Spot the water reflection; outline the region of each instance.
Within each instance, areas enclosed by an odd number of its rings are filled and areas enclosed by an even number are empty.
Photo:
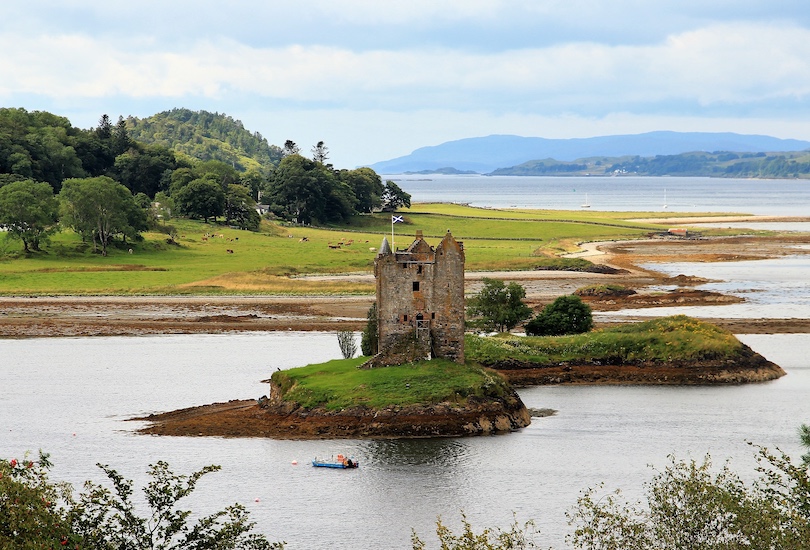
[[[458,439],[438,438],[440,439],[394,440],[378,440],[368,441],[363,444],[365,454],[374,457],[374,463],[376,467],[393,469],[412,466],[429,466],[445,468],[454,468],[468,458],[468,448]]]

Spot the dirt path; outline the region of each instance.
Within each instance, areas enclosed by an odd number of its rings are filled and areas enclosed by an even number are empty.
[[[240,331],[307,330],[325,331],[361,329],[374,296],[218,296],[0,297],[0,337],[23,337],[213,333]],[[609,311],[627,307],[651,307],[714,304],[739,300],[693,290],[693,286],[702,281],[687,277],[669,278],[640,264],[700,261],[731,261],[778,257],[783,255],[810,253],[810,236],[797,235],[786,237],[746,237],[681,240],[664,239],[602,243],[585,243],[576,255],[620,271],[612,274],[559,271],[467,272],[466,277],[468,295],[481,289],[483,277],[489,277],[518,282],[526,288],[528,304],[537,309],[558,296],[571,293],[582,286],[610,283],[620,284],[637,291],[636,297],[590,301],[594,311]],[[741,320],[737,319],[714,319],[716,323],[738,333],[810,332],[810,320],[788,319]],[[339,280],[374,280],[370,273],[329,276]],[[677,285],[677,291],[665,295],[655,289],[663,284]]]

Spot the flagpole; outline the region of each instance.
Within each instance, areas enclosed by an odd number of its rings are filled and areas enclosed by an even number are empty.
[[[394,227],[395,223],[401,222],[405,221],[404,220],[402,216],[397,216],[392,214],[391,219],[391,234],[392,236],[391,241],[391,245],[392,251],[395,251],[394,244]]]

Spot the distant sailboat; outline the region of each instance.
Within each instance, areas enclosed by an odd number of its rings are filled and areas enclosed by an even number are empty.
[[[580,206],[583,208],[590,208],[590,206],[591,206],[589,202],[587,192],[586,195],[585,202]]]
[[[668,206],[667,201],[667,196],[666,189],[664,189],[664,203],[662,207],[663,209],[667,209]]]

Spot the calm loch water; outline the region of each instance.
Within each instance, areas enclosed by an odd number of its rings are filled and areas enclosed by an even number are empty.
[[[368,548],[408,548],[411,528],[427,536],[439,514],[454,526],[462,509],[475,525],[508,525],[514,511],[520,519],[536,518],[546,542],[562,549],[566,527],[564,512],[574,504],[580,490],[604,481],[608,488],[621,487],[632,496],[652,474],[648,464],[664,466],[668,453],[699,458],[709,452],[719,462],[729,457],[740,471],[752,471],[752,453],[745,440],[776,446],[797,454],[796,428],[801,421],[810,422],[810,370],[806,350],[810,349],[810,335],[748,335],[741,339],[788,371],[788,376],[767,384],[708,388],[672,387],[538,387],[520,391],[527,406],[557,408],[558,415],[537,420],[521,432],[495,437],[406,441],[306,441],[140,436],[133,433],[138,424],[125,420],[132,416],[191,405],[263,395],[266,391],[260,382],[274,370],[340,356],[333,334],[269,334],[0,340],[0,455],[10,457],[41,448],[52,453],[56,466],[52,476],[79,484],[87,479],[102,480],[94,463],[106,463],[142,483],[147,465],[162,458],[184,473],[214,462],[224,468],[201,483],[191,507],[204,513],[233,502],[245,503],[262,531],[299,549]],[[362,461],[359,470],[339,471],[312,468],[308,463],[315,455],[349,453]]]

